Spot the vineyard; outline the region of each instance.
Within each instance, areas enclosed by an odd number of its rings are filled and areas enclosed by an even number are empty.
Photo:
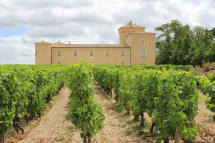
[[[197,76],[193,73],[194,69],[190,66],[184,66],[162,65],[157,66],[139,65],[126,65],[122,66],[106,65],[97,65],[81,62],[81,64],[63,65],[0,65],[0,143],[4,143],[5,134],[9,128],[14,128],[18,132],[25,132],[20,126],[20,122],[30,122],[42,116],[49,103],[62,87],[68,87],[71,92],[69,98],[69,109],[66,117],[74,126],[80,130],[80,135],[84,143],[94,142],[91,139],[105,127],[104,123],[106,118],[104,108],[94,97],[95,93],[94,85],[99,85],[108,96],[115,101],[117,107],[124,110],[127,117],[134,117],[133,121],[139,124],[139,128],[145,131],[148,124],[147,118],[151,118],[148,134],[155,139],[151,142],[162,142],[167,143],[173,141],[176,143],[182,142],[191,142],[196,141],[199,135],[199,131],[196,125],[195,118],[198,114],[199,92],[203,92],[205,95],[209,96],[206,105],[211,112],[215,112],[215,75],[203,76]],[[215,121],[215,116],[212,117]]]

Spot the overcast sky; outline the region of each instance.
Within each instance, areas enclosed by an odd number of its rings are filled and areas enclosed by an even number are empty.
[[[126,24],[131,20],[135,23],[146,27],[146,31],[155,32],[154,28],[170,21],[170,20],[177,19],[184,24],[188,24],[192,26],[200,25],[209,28],[215,27],[215,0],[0,0],[0,64],[35,64],[34,43],[38,41],[45,40],[52,42],[59,40],[66,43],[70,42],[73,43],[105,43],[109,44],[114,43],[119,43],[118,28]]]

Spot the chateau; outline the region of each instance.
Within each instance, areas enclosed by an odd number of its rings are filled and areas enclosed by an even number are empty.
[[[134,24],[130,21],[127,25],[123,26],[118,29],[120,40],[120,44],[66,44],[61,42],[51,43],[44,41],[39,42],[35,44],[35,60],[36,64],[65,64],[78,63],[82,59],[89,62],[96,64],[114,64],[118,65],[123,64],[132,64],[136,65],[141,64],[148,64],[152,65],[155,64],[156,52],[156,40],[155,33],[145,32],[145,27]]]

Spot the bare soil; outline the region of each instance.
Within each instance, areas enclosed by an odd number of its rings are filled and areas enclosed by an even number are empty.
[[[105,116],[104,127],[93,139],[94,142],[99,143],[138,143],[145,142],[139,137],[137,137],[137,130],[136,130],[139,125],[139,123],[133,121],[132,116],[125,115],[125,112],[121,111],[122,110],[118,107],[117,106],[114,100],[110,96],[103,92],[105,91],[98,86],[96,86],[94,87],[96,92],[94,97],[96,101],[102,104]]]
[[[198,134],[197,138],[197,142],[208,143],[214,143],[215,135],[215,120],[214,122],[213,117],[214,113],[210,111],[207,107],[205,103],[205,101],[199,101],[198,108],[198,113],[196,117],[195,118],[196,123],[196,127]],[[200,94],[200,98],[204,98],[206,99],[208,98],[207,95]]]
[[[63,88],[58,96],[56,101],[50,110],[42,117],[41,118],[39,124],[30,131],[25,139],[19,141],[19,143],[52,143],[56,142],[61,141],[67,142],[66,137],[67,139],[66,135],[68,135],[68,131],[70,134],[71,125],[70,121],[66,120],[66,116],[68,111],[69,105],[69,98],[70,90],[67,88]]]

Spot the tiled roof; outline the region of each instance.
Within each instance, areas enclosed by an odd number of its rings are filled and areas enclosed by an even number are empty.
[[[113,48],[111,47],[115,48],[113,47],[118,48],[128,48],[130,47],[126,45],[114,44],[60,44],[62,45],[56,44],[55,43],[51,45],[53,46],[51,47],[70,47],[85,48],[95,48],[93,47],[98,48]]]

